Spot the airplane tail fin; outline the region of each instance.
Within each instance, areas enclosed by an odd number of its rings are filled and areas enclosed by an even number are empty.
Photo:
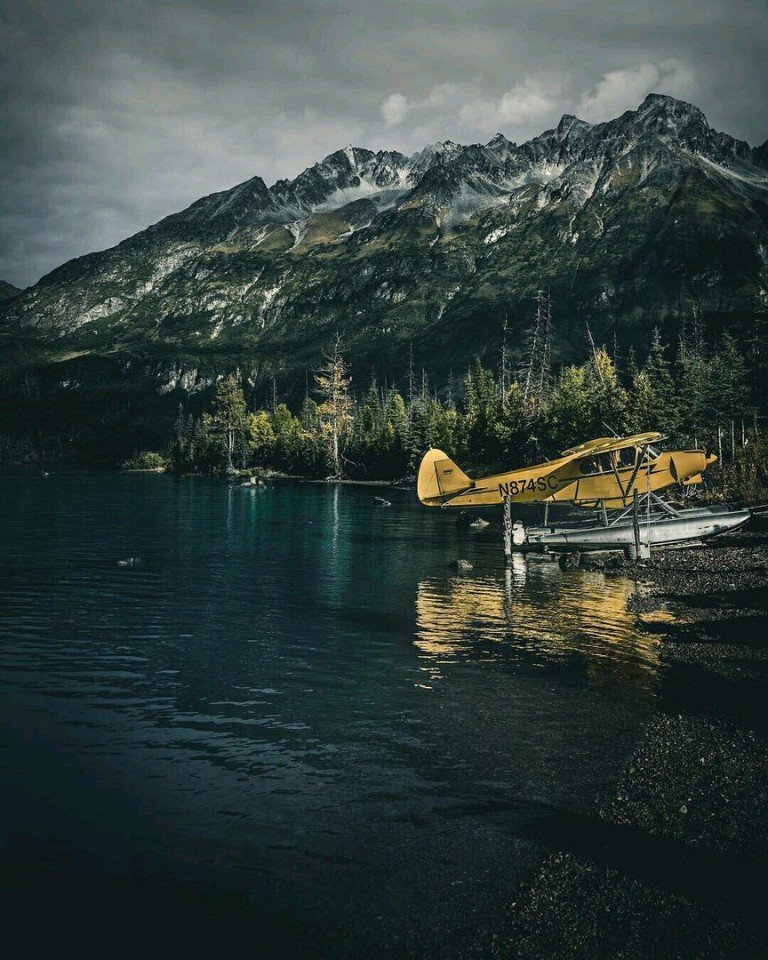
[[[459,492],[471,486],[472,481],[443,451],[436,449],[430,449],[423,458],[420,465],[417,482],[417,493],[422,504],[429,506],[440,506],[444,501],[446,497]]]

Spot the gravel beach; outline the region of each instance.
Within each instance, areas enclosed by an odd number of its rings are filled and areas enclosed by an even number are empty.
[[[649,721],[612,795],[602,798],[580,832],[574,831],[516,894],[511,907],[511,934],[499,948],[499,956],[544,960],[563,958],[644,960],[650,958],[768,958],[768,916],[762,899],[768,878],[768,534],[746,530],[696,548],[658,552],[648,561],[610,574],[632,577],[637,585],[634,612],[659,639],[664,667],[655,715]]]

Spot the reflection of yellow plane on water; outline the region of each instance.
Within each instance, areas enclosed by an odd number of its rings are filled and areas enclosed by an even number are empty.
[[[664,438],[660,433],[646,433],[624,438],[597,438],[565,451],[555,460],[475,480],[470,479],[443,451],[432,449],[426,453],[420,466],[417,484],[418,497],[426,506],[466,507],[501,505],[507,497],[514,503],[557,502],[566,501],[584,506],[603,506],[608,509],[626,508],[632,501],[635,490],[640,496],[654,493],[677,483],[689,485],[701,482],[703,472],[716,458],[699,449],[660,452],[653,446]]]
[[[517,649],[549,658],[559,658],[576,653],[588,657],[595,676],[616,671],[654,670],[659,662],[658,637],[639,628],[636,618],[628,613],[629,602],[636,595],[633,581],[623,578],[612,578],[596,583],[594,574],[582,574],[579,579],[562,579],[556,565],[547,563],[529,564],[519,554],[504,580],[494,576],[439,578],[420,581],[416,596],[416,644],[420,652],[440,663],[462,654],[490,657],[509,654],[510,650]],[[553,605],[557,607],[557,617],[552,616]]]

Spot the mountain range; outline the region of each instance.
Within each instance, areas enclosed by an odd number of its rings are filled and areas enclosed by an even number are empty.
[[[553,302],[553,358],[562,361],[582,358],[587,323],[594,338],[642,349],[657,324],[672,338],[695,309],[713,326],[743,327],[765,316],[768,305],[768,142],[757,148],[711,127],[698,107],[653,93],[637,109],[595,126],[568,114],[552,129],[519,146],[500,133],[484,144],[435,143],[414,154],[346,147],[290,179],[269,186],[259,177],[201,199],[112,248],[72,260],[0,304],[0,338],[5,342],[0,370],[6,394],[34,374],[44,390],[76,390],[94,380],[177,398],[207,389],[219,374],[238,367],[257,393],[267,392],[274,378],[285,393],[300,384],[338,333],[354,370],[403,380],[409,356],[439,379],[453,369],[458,375],[476,354],[496,364],[502,326],[506,321],[511,352],[521,357],[538,289],[548,290]]]

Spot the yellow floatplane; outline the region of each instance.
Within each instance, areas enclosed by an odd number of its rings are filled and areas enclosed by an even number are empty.
[[[602,524],[533,528],[524,533],[526,545],[559,549],[607,549],[630,544],[637,522],[638,504],[642,506],[648,543],[676,543],[715,535],[745,523],[751,515],[749,510],[735,511],[720,507],[677,511],[659,496],[659,492],[677,484],[687,487],[701,483],[704,471],[718,458],[700,449],[660,452],[657,446],[665,438],[661,433],[650,432],[632,436],[596,438],[569,449],[554,460],[473,480],[441,450],[429,450],[421,461],[416,490],[421,503],[429,507],[472,508],[500,505],[569,503],[577,507],[597,508],[602,511]]]

